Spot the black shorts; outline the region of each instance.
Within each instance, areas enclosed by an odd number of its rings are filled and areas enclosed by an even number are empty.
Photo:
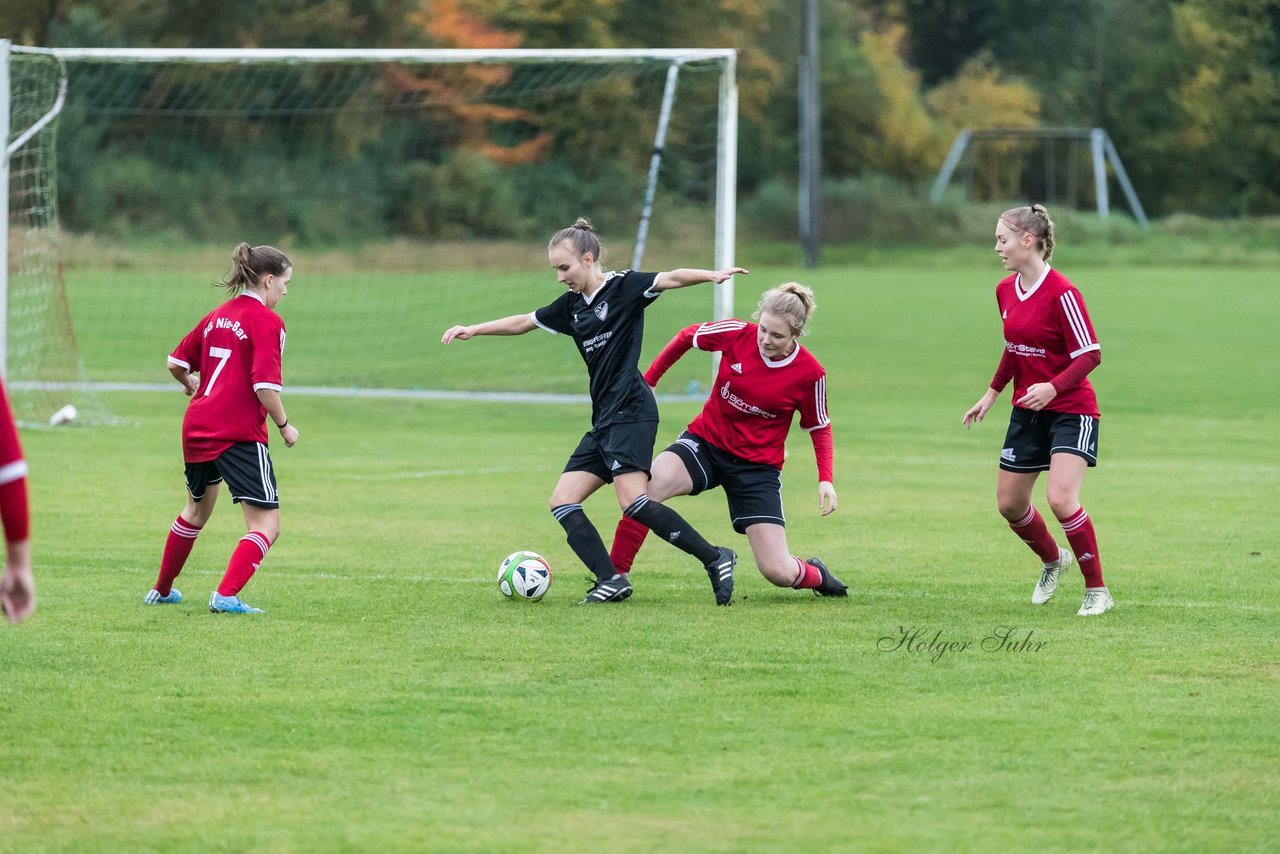
[[[207,487],[225,480],[235,503],[243,501],[253,506],[269,509],[279,508],[276,481],[267,446],[257,442],[237,442],[212,461],[185,464],[187,490],[196,502],[203,500]]]
[[[612,482],[616,475],[639,471],[649,475],[658,428],[658,421],[616,423],[585,434],[564,468],[564,472],[584,471],[595,475],[605,482]]]
[[[1001,469],[1016,473],[1049,470],[1051,455],[1059,453],[1074,454],[1085,459],[1089,467],[1096,466],[1099,419],[1088,415],[1070,414],[1046,410],[1036,411],[1014,406],[999,463]]]
[[[781,489],[780,470],[770,465],[744,460],[718,448],[695,434],[685,431],[666,449],[680,457],[693,483],[692,496],[721,485],[724,489],[733,528],[739,533],[745,533],[746,528],[756,523],[770,523],[785,526]]]

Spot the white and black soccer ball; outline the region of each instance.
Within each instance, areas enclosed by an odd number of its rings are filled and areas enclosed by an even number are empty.
[[[499,569],[497,582],[499,591],[508,599],[526,602],[538,602],[546,595],[552,583],[552,571],[548,563],[543,557],[532,551],[522,550],[513,553],[503,560]]]

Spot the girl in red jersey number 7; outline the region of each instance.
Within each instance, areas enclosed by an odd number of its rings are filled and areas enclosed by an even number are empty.
[[[211,594],[209,608],[213,613],[261,613],[238,598],[238,594],[252,576],[279,535],[279,503],[269,451],[266,418],[270,417],[288,448],[300,438],[296,427],[290,424],[280,398],[285,327],[274,309],[287,293],[293,270],[289,259],[276,247],[241,244],[235,249],[231,274],[221,284],[233,297],[205,316],[168,357],[169,371],[192,399],[186,410],[182,432],[187,491],[186,506],[170,528],[156,585],[143,600],[150,605],[181,603],[182,594],[172,586],[216,504],[220,484],[225,481],[235,503],[241,503],[248,533],[239,541],[220,584]]]
[[[999,464],[997,498],[999,511],[1011,528],[1043,560],[1042,572],[1031,597],[1034,604],[1046,604],[1055,593],[1061,571],[1077,560],[1085,581],[1085,593],[1079,616],[1100,615],[1114,606],[1113,598],[1105,586],[1094,527],[1078,498],[1086,469],[1097,464],[1099,412],[1094,390],[1086,377],[1101,361],[1100,348],[1081,293],[1048,263],[1054,247],[1054,225],[1043,205],[1008,210],[997,220],[995,250],[1011,274],[996,285],[996,298],[1004,329],[1004,352],[989,389],[964,415],[961,423],[967,428],[984,417],[1007,382],[1014,381],[1014,404]],[[1047,499],[1074,552],[1058,546],[1032,501],[1032,491],[1040,472],[1048,470]]]
[[[813,590],[820,595],[846,597],[846,587],[817,556],[804,560],[789,553],[781,495],[781,477],[786,439],[795,413],[800,413],[800,427],[810,433],[817,462],[819,511],[826,517],[838,507],[833,480],[833,443],[826,398],[826,373],[816,358],[798,343],[816,306],[811,289],[793,282],[774,287],[761,297],[753,324],[731,319],[687,326],[661,352],[643,378],[652,386],[690,348],[721,353],[715,388],[703,409],[690,425],[654,462],[649,496],[657,501],[723,486],[734,528],[748,537],[760,573],[775,586]],[[648,531],[625,516],[617,525],[611,557],[620,571],[628,571]]]

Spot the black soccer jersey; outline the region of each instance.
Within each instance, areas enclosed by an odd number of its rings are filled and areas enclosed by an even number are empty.
[[[643,312],[662,292],[651,290],[658,274],[623,271],[606,273],[604,282],[590,298],[568,290],[552,303],[531,314],[535,324],[548,331],[572,336],[588,369],[593,429],[616,423],[657,420],[658,414],[655,398],[638,369],[643,333]]]

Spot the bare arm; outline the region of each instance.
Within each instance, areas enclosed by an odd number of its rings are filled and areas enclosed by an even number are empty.
[[[719,271],[714,271],[699,269],[682,268],[660,273],[651,290],[658,291],[680,288],[707,282],[722,283],[735,274],[749,275],[749,270],[738,267],[734,267]]]
[[[520,335],[530,332],[536,327],[530,314],[521,314],[469,326],[459,325],[452,326],[445,331],[440,342],[447,344],[456,339],[465,340],[477,335]]]
[[[198,376],[190,372],[186,367],[169,362],[168,365],[168,370],[177,382],[183,386],[184,392],[187,396],[192,396],[198,387],[199,381]]]
[[[0,577],[0,610],[9,622],[17,623],[27,618],[35,608],[35,587],[32,572],[30,541],[25,539],[18,542],[8,542],[4,572]]]
[[[997,398],[1000,392],[993,388],[988,388],[985,394],[972,406],[966,411],[962,419],[962,425],[968,429],[972,424],[981,422]]]
[[[298,429],[289,423],[278,390],[265,388],[256,390],[257,397],[267,411],[269,417],[278,429],[286,447],[292,447],[299,438]]]

